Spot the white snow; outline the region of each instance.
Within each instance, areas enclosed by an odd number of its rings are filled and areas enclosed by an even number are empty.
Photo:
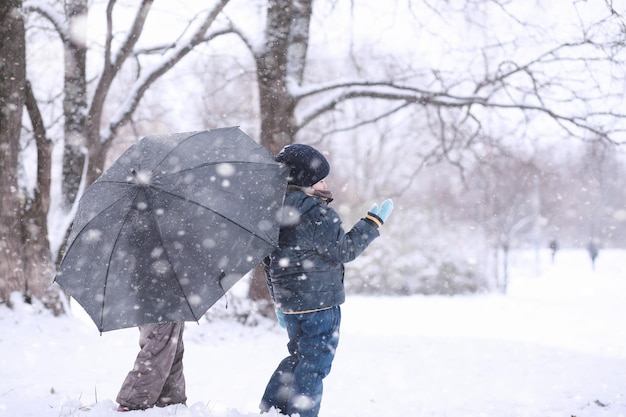
[[[540,254],[539,265],[533,252],[514,254],[509,295],[492,294],[461,297],[430,297],[416,296],[401,298],[350,296],[343,308],[342,334],[332,372],[326,380],[320,417],[405,417],[426,416],[449,417],[626,417],[626,251],[602,250],[594,272],[585,251],[570,250],[557,253],[555,265],[551,265],[547,251]],[[138,332],[135,328],[100,334],[81,314],[56,319],[37,307],[19,303],[14,311],[0,305],[0,413],[1,417],[117,416],[115,396],[137,353]],[[284,330],[268,320],[255,327],[246,327],[223,318],[216,322],[188,323],[185,336],[185,365],[188,405],[132,412],[128,416],[257,417],[258,403],[270,373],[286,353]],[[220,301],[213,309],[225,309],[225,303]]]

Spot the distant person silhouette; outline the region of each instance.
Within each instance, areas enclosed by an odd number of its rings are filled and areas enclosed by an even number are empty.
[[[587,247],[592,263],[592,269],[595,270],[595,262],[599,252],[598,246],[595,244],[593,240],[590,240],[588,245]]]
[[[551,258],[553,264],[554,262],[556,253],[559,248],[558,242],[556,239],[552,239],[549,243],[549,247],[551,251]]]

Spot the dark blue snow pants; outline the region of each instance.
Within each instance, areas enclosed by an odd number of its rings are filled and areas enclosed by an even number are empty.
[[[329,374],[338,343],[341,318],[341,307],[337,306],[330,309],[309,313],[285,314],[284,318],[289,338],[288,347],[290,355],[283,359],[271,377],[267,386],[260,405],[261,411],[266,412],[273,407],[288,416],[299,412],[300,417],[317,417],[319,412],[323,390],[322,380]]]

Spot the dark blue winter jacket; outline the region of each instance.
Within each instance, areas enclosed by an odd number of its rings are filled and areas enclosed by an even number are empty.
[[[273,299],[280,310],[286,312],[298,312],[316,310],[340,305],[345,301],[344,280],[344,263],[355,260],[379,234],[378,228],[372,221],[364,219],[357,222],[349,232],[345,233],[339,215],[320,198],[310,196],[299,190],[288,190],[284,204],[285,212],[292,212],[293,224],[281,227],[279,237],[279,247],[264,261],[268,286]]]

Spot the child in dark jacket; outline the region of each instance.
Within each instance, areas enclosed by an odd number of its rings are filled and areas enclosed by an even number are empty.
[[[264,261],[268,287],[275,303],[280,321],[284,323],[289,337],[288,348],[289,356],[283,359],[271,377],[261,401],[260,410],[265,413],[273,407],[287,415],[299,413],[301,417],[317,417],[320,407],[323,388],[322,380],[329,374],[338,342],[341,317],[340,305],[345,301],[344,280],[344,263],[355,260],[379,234],[378,228],[383,225],[393,209],[392,200],[386,200],[380,208],[376,205],[346,233],[337,212],[328,206],[332,198],[324,179],[329,175],[330,167],[325,157],[317,150],[307,145],[293,144],[285,147],[276,157],[276,161],[284,164],[290,169],[288,190],[285,197],[283,222],[279,233],[279,247]]]

